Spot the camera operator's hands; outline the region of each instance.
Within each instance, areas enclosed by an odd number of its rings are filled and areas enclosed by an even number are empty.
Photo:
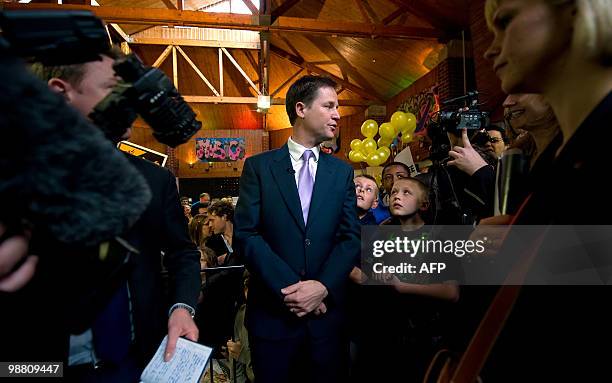
[[[478,170],[488,165],[484,159],[480,155],[472,146],[467,135],[467,130],[463,128],[462,135],[463,147],[454,146],[448,155],[454,159],[450,161],[449,160],[448,165],[452,165],[471,176]]]
[[[19,236],[15,235],[7,238],[0,243],[0,291],[5,292],[14,292],[20,289],[28,283],[34,275],[38,261],[38,257],[33,255],[28,255],[29,239],[24,236]],[[6,229],[4,225],[0,224],[0,238],[4,233]],[[24,259],[26,260],[18,268],[14,270],[15,266]]]

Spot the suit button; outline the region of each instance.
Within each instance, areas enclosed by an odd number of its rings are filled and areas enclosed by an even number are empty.
[[[306,274],[305,270],[301,270],[300,273],[300,274],[303,278]]]
[[[310,246],[311,242],[311,241],[310,239],[306,239],[305,242],[305,246]]]

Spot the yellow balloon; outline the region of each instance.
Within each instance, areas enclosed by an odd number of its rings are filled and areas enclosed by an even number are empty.
[[[380,151],[380,150],[376,152],[380,158],[380,164],[386,162],[390,155],[390,152]]]
[[[380,125],[379,132],[381,138],[384,138],[388,140],[392,140],[396,135],[395,129],[393,125],[392,124],[387,122]]]
[[[413,137],[412,134],[408,133],[406,133],[402,132],[402,142],[405,143],[409,143],[413,141]]]
[[[409,135],[410,134],[414,133],[417,124],[415,123],[417,122],[416,119],[415,115],[409,112],[408,111],[405,115],[407,119],[406,129],[404,129],[408,131]]]
[[[391,150],[387,147],[379,147],[379,149],[377,151],[378,154],[385,153],[386,155],[387,156],[383,159],[385,160],[390,156],[391,152]],[[383,157],[382,155],[381,157]]]
[[[350,144],[351,149],[358,152],[362,150],[362,141],[358,139],[353,139]]]
[[[381,138],[378,139],[377,142],[379,148],[384,147],[388,147],[391,143],[393,141],[386,140],[386,139],[381,137]]]
[[[396,132],[399,132],[405,129],[406,129],[408,121],[407,117],[405,113],[401,111],[397,111],[393,113],[391,117],[390,122],[394,127]]]
[[[378,126],[377,122],[371,119],[367,119],[369,120],[364,121],[361,127],[361,132],[365,137],[372,138],[378,133]]]
[[[373,138],[367,138],[363,140],[363,148],[366,154],[369,155],[376,152],[377,148],[377,145],[376,140],[375,142]]]
[[[348,156],[350,160],[351,161],[356,163],[365,161],[365,159],[364,155],[360,152],[351,150]]]
[[[374,152],[375,153],[370,154],[367,159],[367,162],[369,166],[379,166],[382,162],[380,157],[378,153]]]

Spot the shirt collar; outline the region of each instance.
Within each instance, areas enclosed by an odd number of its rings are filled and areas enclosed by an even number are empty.
[[[290,137],[289,138],[287,143],[288,147],[289,153],[291,157],[294,161],[298,161],[302,158],[303,152],[310,149],[313,153],[315,162],[318,162],[320,153],[320,148],[318,145],[312,148],[307,148],[296,142]]]

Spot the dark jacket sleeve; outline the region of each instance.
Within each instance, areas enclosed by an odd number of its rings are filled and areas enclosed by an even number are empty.
[[[179,303],[186,303],[195,309],[200,289],[201,280],[200,275],[200,256],[194,243],[189,239],[187,225],[180,204],[175,180],[171,173],[166,172],[166,177],[163,198],[164,220],[163,237],[164,264],[169,273],[171,293],[170,298],[170,304]]]
[[[494,196],[495,186],[495,171],[493,167],[488,165],[482,167],[469,177],[464,191],[471,207],[479,218],[489,217],[493,215]]]
[[[235,211],[234,239],[238,243],[240,251],[244,257],[248,269],[261,278],[266,285],[282,302],[284,297],[280,290],[301,280],[298,276],[270,247],[261,234],[261,225],[260,221],[262,200],[260,180],[253,164],[253,159],[249,158],[245,162],[243,171],[240,181],[239,199]]]
[[[328,299],[334,300],[334,296],[338,296],[339,291],[344,289],[348,279],[349,273],[357,262],[360,251],[360,227],[356,212],[356,198],[353,178],[352,169],[344,177],[344,186],[345,195],[342,210],[342,216],[336,234],[336,242],[322,270],[319,281],[325,285],[329,294]]]

